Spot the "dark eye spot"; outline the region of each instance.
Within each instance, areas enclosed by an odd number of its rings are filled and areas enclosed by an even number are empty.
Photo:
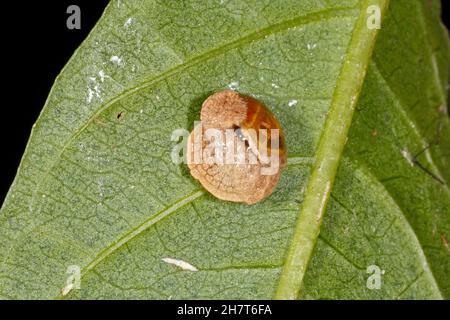
[[[244,141],[246,147],[249,147],[249,143],[247,139],[243,134],[241,128],[238,126],[234,125],[233,128],[235,131],[236,136],[242,141]]]

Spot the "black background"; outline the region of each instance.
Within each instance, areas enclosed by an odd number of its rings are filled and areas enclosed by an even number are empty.
[[[6,4],[2,1],[1,8],[2,39],[0,43],[2,75],[2,107],[0,111],[0,126],[1,150],[0,155],[1,167],[0,194],[0,204],[2,204],[15,175],[31,131],[32,126],[37,119],[43,107],[55,79],[74,52],[88,34],[102,14],[109,0],[42,0],[36,1],[16,1]],[[81,10],[81,30],[70,30],[66,27],[67,7],[73,4],[78,5]]]
[[[0,113],[0,136],[1,146],[0,159],[1,163],[0,200],[1,205],[13,180],[28,139],[32,125],[36,120],[44,104],[54,80],[73,53],[87,35],[101,15],[108,2],[107,0],[64,0],[48,1],[15,1],[11,4],[2,3],[1,11],[2,38],[0,44],[2,77],[2,107]],[[66,26],[66,8],[72,4],[80,5],[82,26],[81,30],[68,30]],[[444,12],[450,11],[450,1],[443,0]],[[449,27],[448,15],[445,19]]]
[[[231,320],[246,319],[264,320],[273,319],[300,319],[312,317],[319,319],[335,318],[340,319],[381,319],[392,318],[396,314],[401,314],[403,318],[426,318],[430,316],[430,309],[435,314],[446,314],[450,305],[449,301],[340,301],[333,300],[303,301],[253,301],[237,300],[231,301],[227,300],[213,301],[176,301],[172,300],[134,301],[130,300],[122,301],[98,301],[1,301],[0,306],[4,314],[6,309],[19,318],[27,316],[32,312],[34,318],[58,319],[69,317],[75,319],[98,318],[106,319],[137,318],[153,319],[211,319]],[[208,318],[202,316],[186,315],[180,316],[178,313],[181,306],[196,307],[201,306],[221,310],[223,305],[270,305],[271,314],[254,315],[245,313],[224,315],[219,312],[211,312]]]

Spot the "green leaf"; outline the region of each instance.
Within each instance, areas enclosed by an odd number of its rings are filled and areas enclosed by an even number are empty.
[[[450,126],[446,107],[450,49],[447,33],[439,21],[440,2],[423,0],[388,0],[266,1],[115,1],[111,2],[99,22],[58,77],[33,131],[16,177],[0,212],[0,296],[4,298],[157,298],[218,298],[391,299],[400,298],[433,299],[450,298]],[[174,129],[192,129],[202,102],[211,93],[229,87],[258,98],[274,112],[284,127],[289,154],[288,165],[274,194],[262,202],[251,206],[220,201],[202,189],[184,165],[173,165],[170,155],[175,143],[169,139]],[[383,21],[381,30],[367,28],[368,6],[379,5]],[[81,273],[80,288],[68,286],[68,278],[75,279],[78,266]]]

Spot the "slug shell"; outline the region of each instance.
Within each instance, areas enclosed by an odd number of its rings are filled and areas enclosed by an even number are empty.
[[[204,101],[201,111],[201,125],[196,126],[188,138],[187,146],[188,166],[192,176],[198,180],[206,190],[218,198],[224,200],[249,204],[257,203],[271,194],[279,181],[282,169],[286,165],[287,151],[281,126],[273,114],[261,103],[255,99],[230,90],[226,90],[212,95]],[[233,142],[231,146],[236,154],[246,153],[247,161],[243,162],[236,161],[232,163],[222,161],[224,163],[207,161],[195,161],[195,153],[203,156],[209,148],[211,157],[217,155],[217,149],[210,148],[212,141],[202,138],[208,133],[208,129],[213,129],[222,133],[224,137],[232,137],[227,135],[233,129]],[[225,150],[230,147],[229,141],[224,138],[221,142]],[[261,143],[268,148],[264,154],[259,148]]]

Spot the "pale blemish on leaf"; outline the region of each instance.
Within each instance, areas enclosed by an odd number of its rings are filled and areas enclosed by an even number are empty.
[[[122,62],[122,58],[116,55],[113,55],[110,59],[110,61],[114,63],[115,64],[120,65]]]
[[[74,287],[74,283],[69,283],[65,285],[61,290],[61,294],[62,296],[66,296],[68,294],[72,291]]]
[[[169,264],[175,265],[183,270],[188,271],[197,272],[198,270],[198,269],[189,263],[185,261],[171,258],[162,258],[161,260]]]
[[[413,156],[407,148],[404,148],[401,152],[402,156],[406,159],[410,166],[413,167],[414,165],[414,158]]]

